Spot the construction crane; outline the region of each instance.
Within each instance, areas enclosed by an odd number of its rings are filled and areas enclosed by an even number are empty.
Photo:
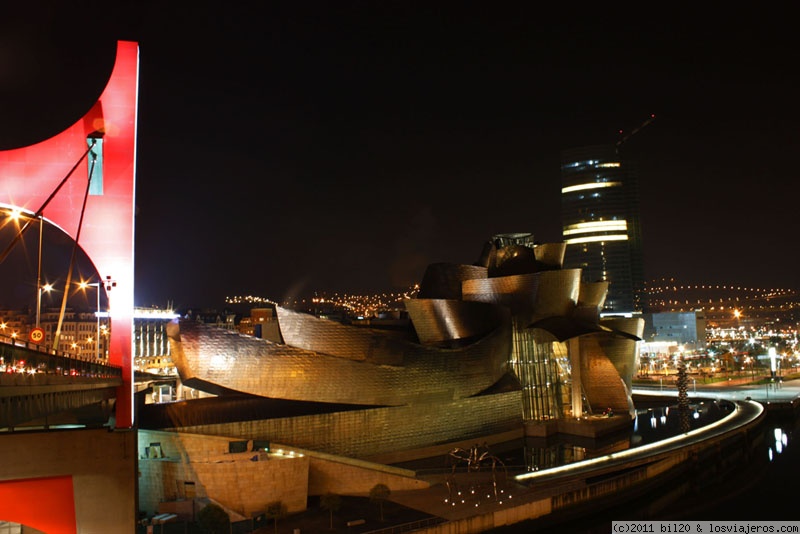
[[[619,155],[620,147],[631,137],[655,120],[656,116],[652,113],[649,118],[636,128],[626,135],[619,140],[616,144],[616,151]],[[623,130],[620,130],[618,134],[623,135]]]

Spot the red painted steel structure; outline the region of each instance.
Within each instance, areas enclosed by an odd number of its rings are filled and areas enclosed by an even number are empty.
[[[108,293],[111,328],[108,363],[122,367],[123,384],[116,394],[116,428],[133,428],[132,333],[133,329],[135,168],[138,80],[138,43],[121,41],[117,45],[116,61],[106,86],[99,99],[79,121],[56,135],[37,144],[0,152],[0,204],[20,208],[29,216],[42,216],[76,240],[88,179],[89,157],[82,158],[88,147],[87,138],[94,135],[102,135],[102,182],[101,194],[89,194],[78,241],[103,280],[108,277],[117,283]],[[59,184],[70,176],[59,190]]]
[[[134,427],[132,335],[133,331],[135,166],[138,86],[138,43],[119,41],[113,70],[99,99],[80,120],[55,136],[30,146],[0,152],[0,204],[20,209],[30,217],[42,216],[45,220],[56,225],[78,242],[103,280],[110,279],[116,283],[108,295],[111,329],[108,363],[122,367],[123,384],[116,393],[115,426],[119,429],[130,429]],[[76,533],[78,520],[75,514],[73,476],[58,476],[0,482],[0,517],[47,532]],[[89,157],[84,157],[92,136],[102,136],[102,175],[93,171],[93,193],[86,196],[89,179]],[[81,213],[85,198],[86,206],[81,225]]]
[[[77,533],[74,497],[73,480],[71,476],[57,476],[53,477],[7,481],[0,484],[0,502],[6,504],[0,506],[3,519],[32,527],[43,532],[70,534]],[[5,506],[10,506],[11,510],[4,510]]]

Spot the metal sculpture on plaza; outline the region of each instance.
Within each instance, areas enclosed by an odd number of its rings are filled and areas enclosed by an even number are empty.
[[[448,454],[452,462],[452,471],[454,474],[459,464],[466,463],[468,472],[479,471],[485,463],[491,463],[492,471],[494,474],[497,464],[505,467],[502,461],[497,457],[491,454],[488,446],[485,442],[483,446],[476,444],[468,450],[458,447],[452,449]]]
[[[488,446],[485,442],[483,445],[476,444],[468,450],[458,447],[451,449],[448,453],[448,460],[451,465],[451,470],[445,482],[448,492],[447,502],[455,505],[460,496],[462,502],[466,502],[466,497],[475,496],[479,504],[487,483],[483,480],[468,477],[466,491],[460,490],[456,478],[456,474],[459,467],[466,463],[466,474],[479,473],[487,465],[491,467],[491,493],[486,498],[492,498],[496,501],[500,499],[505,490],[498,487],[497,472],[498,466],[503,469],[504,481],[507,475],[506,465],[496,456],[491,454]]]

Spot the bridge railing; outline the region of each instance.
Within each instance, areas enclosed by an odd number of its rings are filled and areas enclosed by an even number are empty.
[[[0,334],[0,372],[9,373],[23,373],[36,374],[40,373],[103,378],[112,377],[122,377],[122,367],[110,365],[102,361],[82,357],[63,351],[54,351],[45,346],[11,336]]]

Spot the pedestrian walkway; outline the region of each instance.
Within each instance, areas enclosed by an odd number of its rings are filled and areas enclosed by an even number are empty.
[[[569,490],[569,485],[576,483],[575,479],[554,477],[550,479],[539,479],[533,488],[510,480],[505,488],[511,499],[505,499],[502,503],[489,498],[482,500],[467,496],[463,502],[452,503],[451,493],[445,484],[434,484],[428,490],[400,492],[392,495],[392,500],[405,506],[450,520],[456,520],[473,515],[486,513],[510,504],[517,505],[521,503],[546,498],[551,495],[562,493]],[[765,384],[756,384],[747,379],[733,380],[700,385],[688,392],[690,398],[707,398],[739,401],[754,400],[766,405],[772,403],[795,407],[800,399],[800,379],[789,380]],[[647,388],[633,388],[634,395],[677,396],[677,390],[674,386],[670,388],[656,386]],[[470,497],[474,504],[470,507],[462,505],[469,503]],[[704,439],[700,436],[692,439]]]
[[[535,484],[527,485],[515,479],[513,475],[492,477],[489,473],[481,473],[482,479],[475,478],[475,473],[452,480],[456,483],[448,485],[448,477],[445,473],[429,479],[431,485],[429,489],[391,492],[389,499],[393,504],[400,507],[390,520],[385,521],[369,520],[368,524],[344,528],[344,524],[329,529],[327,514],[311,510],[299,516],[283,520],[278,527],[279,532],[294,532],[293,528],[301,528],[304,534],[311,528],[320,528],[324,524],[327,532],[381,532],[375,528],[388,528],[387,532],[399,532],[400,524],[439,518],[448,522],[491,513],[503,509],[569,492],[582,484],[581,479],[575,476],[545,476],[538,478]],[[796,406],[800,400],[800,379],[789,380],[766,384],[755,384],[744,379],[727,381],[689,387],[689,398],[706,398],[736,401],[754,400],[766,405]],[[678,396],[676,387],[634,387],[632,394],[652,396]],[[370,513],[369,508],[376,506],[365,499],[361,515]],[[750,412],[756,409],[754,403],[746,403],[739,411]],[[473,488],[483,490],[483,494],[471,492]],[[690,439],[706,439],[699,434]],[[354,517],[360,513],[354,510],[349,514]],[[680,447],[679,443],[663,446]],[[724,432],[726,428],[718,428],[718,432]],[[756,417],[751,413],[748,417]]]
[[[784,380],[777,377],[774,382],[760,383],[755,383],[750,379],[741,377],[708,384],[689,383],[688,393],[689,397],[708,397],[717,399],[738,400],[745,400],[749,398],[765,404],[770,403],[784,403],[788,405],[796,406],[800,400],[800,379]],[[633,389],[633,395],[662,395],[677,396],[677,389],[673,384],[669,386],[654,385],[650,386],[635,385]]]

